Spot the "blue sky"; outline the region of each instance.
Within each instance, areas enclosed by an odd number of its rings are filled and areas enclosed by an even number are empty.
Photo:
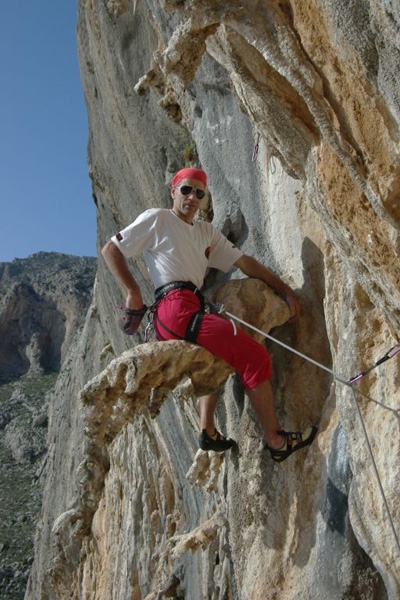
[[[1,83],[0,108],[0,262],[6,262],[41,251],[52,251],[83,256],[96,256],[96,212],[92,197],[87,162],[88,125],[79,72],[76,35],[77,0],[29,0],[5,2],[2,7],[0,25],[0,61]]]

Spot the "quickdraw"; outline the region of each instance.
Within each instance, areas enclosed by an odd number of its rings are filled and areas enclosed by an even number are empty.
[[[379,366],[383,363],[400,353],[400,344],[396,344],[382,357],[379,359],[371,366],[357,375],[350,379],[349,382],[352,385],[368,374],[372,370]]]

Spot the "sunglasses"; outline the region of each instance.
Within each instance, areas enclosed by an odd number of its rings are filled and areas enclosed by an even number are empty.
[[[192,192],[194,190],[198,199],[203,199],[205,195],[205,191],[200,189],[193,186],[185,185],[182,186],[178,188],[182,195],[187,196],[189,196]]]

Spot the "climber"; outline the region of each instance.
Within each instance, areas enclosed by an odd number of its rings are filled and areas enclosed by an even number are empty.
[[[175,173],[171,185],[172,209],[147,209],[131,224],[112,237],[103,247],[102,254],[112,274],[126,292],[126,303],[121,325],[126,334],[132,335],[136,332],[147,309],[143,302],[140,288],[130,272],[126,259],[143,253],[150,278],[155,286],[154,323],[157,340],[184,339],[204,347],[233,367],[239,374],[263,430],[267,447],[274,461],[281,462],[297,450],[312,443],[317,430],[310,426],[303,432],[286,432],[279,427],[270,380],[272,375],[269,354],[264,346],[242,331],[233,327],[231,322],[222,316],[204,311],[204,300],[200,292],[207,269],[211,267],[227,272],[236,265],[246,276],[261,279],[276,291],[288,304],[292,320],[298,319],[299,305],[294,292],[271,271],[253,258],[243,253],[209,223],[195,218],[201,200],[206,194],[207,175],[202,169],[184,168]],[[237,443],[233,440],[225,437],[215,428],[214,417],[218,396],[216,392],[200,398],[200,428],[199,445],[204,450],[225,451]]]

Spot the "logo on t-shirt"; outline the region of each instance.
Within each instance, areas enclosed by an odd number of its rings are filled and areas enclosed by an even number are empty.
[[[210,251],[211,251],[211,247],[207,247],[205,251],[205,255],[207,259],[209,259]]]
[[[116,237],[118,241],[122,241],[123,237],[121,233],[119,231],[116,235]]]

